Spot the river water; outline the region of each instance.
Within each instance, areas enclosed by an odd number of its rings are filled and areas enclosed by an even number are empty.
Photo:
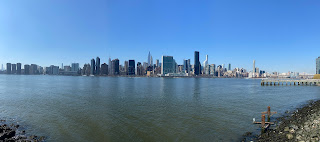
[[[223,79],[201,78],[136,78],[114,77],[94,77],[50,76],[0,75],[0,119],[13,119],[26,128],[28,133],[47,137],[47,141],[148,141],[239,141],[244,133],[248,131],[259,132],[259,126],[251,124],[253,118],[260,120],[262,111],[266,111],[269,104],[272,110],[279,113],[276,117],[305,103],[309,100],[320,98],[320,87],[314,86],[260,86],[260,80],[246,79]]]

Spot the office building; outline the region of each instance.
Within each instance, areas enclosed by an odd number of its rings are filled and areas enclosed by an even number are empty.
[[[12,74],[16,74],[17,73],[17,69],[16,64],[12,64]]]
[[[25,75],[29,75],[30,73],[30,65],[26,64],[25,66],[24,64],[24,73]]]
[[[105,63],[101,65],[101,75],[108,75],[108,65]]]
[[[201,69],[201,67],[199,59],[199,52],[197,51],[195,51],[194,56],[194,75],[200,75]]]
[[[114,75],[119,75],[120,72],[119,67],[119,59],[115,59],[111,61],[112,66],[112,70],[111,74]]]
[[[162,56],[162,60],[161,63],[162,61],[161,70],[161,74],[164,75],[168,73],[176,73],[175,67],[176,69],[176,64],[173,58],[173,56]]]
[[[138,61],[137,66],[137,70],[136,74],[137,76],[141,76],[145,74],[143,73],[144,71],[143,67],[140,61],[139,63]]]
[[[37,71],[38,66],[35,64],[31,64],[30,67],[30,74],[34,75],[38,74],[38,69]]]
[[[64,69],[62,69],[66,72],[70,72],[71,70],[71,66],[64,66]]]
[[[100,58],[98,56],[96,59],[96,70],[95,74],[98,75],[100,75]]]
[[[129,75],[135,75],[135,60],[129,60],[128,74]]]
[[[255,64],[255,60],[253,60],[253,67],[252,76],[254,79],[256,71]]]
[[[93,58],[91,61],[91,72],[90,70],[91,75],[95,75],[96,71],[96,67],[94,66],[96,66],[95,61]]]
[[[215,64],[211,64],[210,67],[210,75],[216,76],[215,75],[216,69],[216,65]]]
[[[228,67],[228,71],[231,71],[231,64],[229,63]]]
[[[6,66],[7,72],[5,73],[10,74],[12,73],[11,63],[7,63],[7,68]]]
[[[153,59],[150,53],[150,50],[148,56],[148,61],[147,66],[153,66]]]
[[[50,70],[53,72],[50,74],[54,75],[58,75],[59,73],[59,66],[57,66],[51,65],[50,67],[52,68]]]
[[[156,67],[159,67],[160,66],[159,61],[159,59],[157,59],[156,62]]]
[[[316,60],[316,74],[320,74],[320,55]]]
[[[79,63],[72,63],[71,66],[71,71],[74,72],[78,72],[79,70]]]
[[[208,59],[208,55],[206,55],[206,59],[203,63],[203,70],[204,74],[207,74],[208,75],[210,71],[211,70],[207,68],[209,68]]]
[[[124,63],[124,74],[127,75],[129,74],[129,70],[128,72],[129,68],[129,63],[130,62],[126,61]]]
[[[17,63],[17,74],[21,74],[21,63]]]

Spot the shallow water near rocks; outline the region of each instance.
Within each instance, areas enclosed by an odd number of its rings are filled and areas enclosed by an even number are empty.
[[[248,131],[259,132],[259,125],[252,125],[252,118],[260,119],[261,112],[266,111],[267,106],[271,105],[271,111],[277,111],[279,116],[287,110],[291,110],[304,104],[309,100],[320,98],[320,87],[316,86],[260,86],[260,79],[222,79],[200,78],[136,78],[114,77],[96,77],[48,76],[0,75],[0,118],[14,119],[27,128],[26,132],[37,135],[47,136],[47,141],[239,141],[244,133]]]

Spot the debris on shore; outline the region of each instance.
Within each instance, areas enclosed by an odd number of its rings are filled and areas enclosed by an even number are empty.
[[[33,135],[30,136],[26,135],[26,134],[25,130],[21,130],[20,127],[20,125],[18,125],[11,123],[10,125],[6,123],[6,120],[0,120],[0,141],[9,142],[17,142],[15,141],[24,142],[40,142],[45,141],[45,137],[40,137]]]
[[[273,141],[303,141],[318,142],[320,139],[320,100],[316,101],[313,101],[306,105],[301,108],[298,109],[292,113],[289,113],[289,115],[284,117],[280,118],[280,122],[278,126],[274,129],[270,129],[268,130],[264,133],[257,137],[256,141],[260,142]]]

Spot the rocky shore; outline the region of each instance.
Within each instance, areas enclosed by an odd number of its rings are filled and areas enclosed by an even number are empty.
[[[45,139],[44,137],[40,137],[33,135],[30,136],[26,135],[26,132],[20,128],[20,125],[18,125],[11,123],[11,124],[7,122],[5,121],[7,120],[0,120],[0,142],[35,142],[40,142],[45,141]]]
[[[246,138],[242,141],[273,142],[283,141],[294,142],[318,142],[320,139],[320,100],[316,101],[313,101],[302,107],[298,109],[293,112],[287,114],[287,115],[277,119],[279,122],[276,128],[267,130],[262,134],[258,136],[250,136],[250,133],[246,133]],[[247,139],[249,135],[251,138]]]

